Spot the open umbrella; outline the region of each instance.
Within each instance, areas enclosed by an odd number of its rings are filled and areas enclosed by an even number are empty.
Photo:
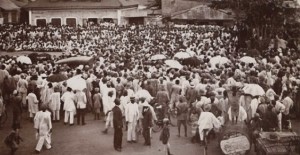
[[[75,64],[73,65],[88,64],[86,65],[90,64],[93,64],[94,60],[94,58],[93,57],[83,56],[79,56],[75,57],[72,57],[60,60],[54,63],[59,64]]]
[[[265,95],[265,92],[263,88],[257,84],[245,84],[245,87],[243,89],[244,93],[247,94],[254,96],[260,96]]]
[[[253,57],[245,56],[241,58],[240,61],[246,63],[247,64],[251,63],[256,64],[257,63],[255,59]]]
[[[165,64],[171,68],[180,69],[184,68],[183,67],[178,61],[174,60],[167,60],[166,59]]]
[[[185,52],[179,52],[175,54],[174,57],[175,58],[181,59],[185,59],[191,57],[192,57],[189,53]]]
[[[34,64],[35,63],[38,61],[44,61],[51,60],[51,55],[47,53],[43,53],[33,52],[34,53],[30,53],[28,56]]]
[[[68,80],[67,81],[67,86],[73,89],[74,90],[84,90],[86,87],[86,81],[79,75],[80,76],[75,76],[71,78]]]
[[[52,82],[61,82],[67,80],[68,78],[66,75],[62,74],[54,74],[50,76],[47,78],[47,81]]]
[[[15,60],[18,62],[26,64],[32,64],[32,62],[30,58],[26,56],[20,56]]]
[[[210,59],[210,64],[211,62],[212,67],[215,67],[216,64],[222,65],[226,63],[229,63],[230,61],[228,58],[219,56],[215,56],[217,57],[214,57]]]
[[[153,55],[151,58],[151,60],[159,60],[166,59],[166,56],[162,54],[156,54],[158,55]]]
[[[135,95],[136,99],[137,97],[138,99],[143,97],[148,101],[152,99],[153,99],[153,98],[150,93],[146,90],[144,89],[140,89],[142,90],[137,91]]]
[[[182,61],[183,66],[184,65],[191,66],[195,67],[200,65],[201,64],[201,60],[200,60],[196,57],[189,57],[191,58],[187,58]]]

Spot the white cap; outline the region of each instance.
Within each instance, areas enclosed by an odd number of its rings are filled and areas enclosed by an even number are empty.
[[[19,93],[17,92],[19,91],[15,90],[13,91],[13,95],[15,95]]]

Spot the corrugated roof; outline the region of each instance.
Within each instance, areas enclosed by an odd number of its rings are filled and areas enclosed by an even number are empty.
[[[171,19],[176,19],[195,20],[233,20],[234,18],[234,17],[233,13],[228,11],[222,10],[216,10],[211,8],[206,5],[200,5],[189,9],[173,13],[171,16]]]
[[[85,9],[94,8],[113,9],[121,8],[122,7],[122,3],[118,0],[103,0],[96,2],[98,1],[60,1],[52,2],[48,0],[37,0],[34,2],[30,2],[27,6],[26,4],[25,8],[48,9],[81,9],[81,8]]]
[[[9,0],[0,0],[0,8],[4,9],[5,10],[17,10],[21,8],[16,5],[16,4]]]
[[[15,0],[10,0],[18,6],[18,7],[22,7],[28,4],[29,3],[21,1]]]
[[[140,5],[145,5],[146,6],[150,4],[151,2],[151,0],[119,0],[119,1],[123,6],[127,6]]]

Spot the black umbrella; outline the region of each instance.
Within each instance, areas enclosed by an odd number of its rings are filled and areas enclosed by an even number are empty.
[[[32,52],[34,53],[31,53],[27,56],[33,61],[31,62],[36,63],[38,61],[44,61],[51,60],[51,55],[47,53],[42,53],[40,54],[36,52]]]
[[[195,67],[200,65],[201,64],[201,60],[200,60],[196,57],[189,57],[191,58],[187,58],[183,60],[182,61],[182,65],[191,66]]]
[[[67,80],[68,78],[66,75],[62,74],[54,74],[50,76],[47,78],[47,81],[52,82],[61,82]]]

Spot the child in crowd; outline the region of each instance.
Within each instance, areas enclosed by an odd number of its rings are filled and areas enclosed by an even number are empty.
[[[160,136],[160,141],[162,141],[163,146],[164,144],[165,155],[173,155],[170,152],[170,146],[169,142],[170,134],[169,124],[169,120],[168,118],[164,118],[163,121],[164,125]]]
[[[100,89],[99,88],[95,88],[95,94],[93,95],[93,99],[94,115],[94,119],[96,120],[100,120],[100,112],[102,97],[101,99],[101,94],[99,93]]]
[[[11,150],[11,155],[14,155],[15,153],[18,149],[20,142],[24,140],[19,136],[19,132],[18,129],[13,129],[13,131],[6,137],[4,143],[5,141],[5,143]]]

